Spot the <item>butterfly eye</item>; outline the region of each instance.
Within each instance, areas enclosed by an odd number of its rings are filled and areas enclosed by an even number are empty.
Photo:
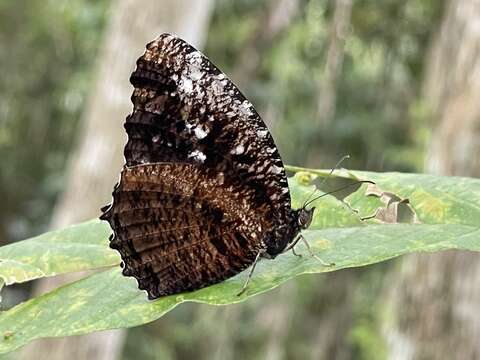
[[[309,227],[312,221],[313,215],[315,209],[314,207],[309,210],[305,209],[301,209],[299,212],[298,221],[299,226],[303,229],[305,229]]]

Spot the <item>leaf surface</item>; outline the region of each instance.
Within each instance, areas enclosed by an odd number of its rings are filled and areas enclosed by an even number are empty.
[[[339,176],[354,179],[367,179],[375,181],[381,190],[390,192],[401,198],[408,198],[421,224],[378,224],[360,221],[358,216],[347,206],[332,196],[326,196],[314,202],[317,209],[311,228],[303,233],[314,252],[326,262],[336,264],[330,267],[323,266],[308,254],[304,244],[299,244],[297,251],[305,256],[297,257],[290,253],[284,254],[273,260],[261,260],[246,293],[240,297],[236,295],[247,277],[246,272],[219,284],[193,292],[161,298],[152,302],[147,300],[145,292],[137,290],[135,279],[123,277],[119,267],[100,272],[18,305],[0,315],[0,352],[10,351],[36,338],[74,335],[107,329],[137,326],[157,319],[180,303],[189,301],[220,305],[236,303],[274,288],[290,279],[303,274],[328,272],[346,268],[363,266],[383,261],[412,252],[431,252],[451,249],[480,251],[480,180],[394,173],[382,174],[363,172],[341,172]],[[79,239],[85,239],[87,244],[103,247],[106,254],[103,260],[78,261],[76,266],[65,265],[55,268],[55,272],[70,271],[74,268],[88,269],[119,263],[116,253],[106,248],[108,229],[94,221],[57,232],[54,238],[42,235],[52,246],[71,242],[64,239],[71,239],[77,252],[81,252]],[[307,184],[315,173],[323,175],[321,171],[306,172],[302,170],[289,180],[294,204],[298,208],[314,188]],[[377,198],[364,195],[366,185],[357,190],[345,200],[362,215],[370,213],[382,205]],[[31,241],[38,248],[30,250],[26,263],[51,276],[50,267],[41,267],[39,259],[31,260],[46,248],[38,245],[40,237],[22,242],[27,245]],[[23,245],[19,242],[15,251],[1,254],[12,254],[8,261],[16,262],[19,250]],[[68,258],[69,251],[63,252],[56,250]]]

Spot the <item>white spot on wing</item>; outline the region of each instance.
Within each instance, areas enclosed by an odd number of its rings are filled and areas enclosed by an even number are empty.
[[[212,81],[211,86],[214,94],[216,95],[220,95],[224,90],[224,86],[225,84],[221,81],[217,80],[213,80],[215,81]]]
[[[243,153],[245,149],[245,147],[241,144],[237,146],[229,153],[239,155]]]
[[[268,130],[264,129],[266,130],[258,130],[257,132],[257,136],[261,138],[263,138],[267,136],[268,132]]]
[[[195,51],[187,56],[189,63],[187,67],[187,72],[186,76],[195,81],[200,79],[203,75],[203,72],[201,67],[202,63],[202,55],[197,51]]]
[[[239,106],[239,110],[244,116],[248,116],[247,117],[252,115],[251,104],[246,100],[241,104]]]
[[[278,166],[274,165],[272,165],[270,169],[270,171],[271,171],[276,174],[278,174],[282,173],[282,168]]]
[[[199,51],[195,51],[191,53],[186,57],[188,58],[190,63],[192,64],[199,65],[197,66],[201,65],[202,60],[202,56],[200,52]]]
[[[206,155],[202,152],[198,150],[195,150],[188,154],[189,159],[190,158],[194,158],[196,160],[203,162],[206,160]]]
[[[208,133],[208,132],[203,130],[202,128],[198,127],[197,126],[194,130],[195,135],[198,139],[202,139],[206,137]]]
[[[193,84],[191,79],[184,77],[182,77],[182,81],[180,86],[179,86],[183,91],[183,92],[188,94],[192,92],[193,90]]]
[[[217,177],[219,185],[223,185],[224,183],[224,174],[223,172],[219,172],[217,175]]]
[[[193,80],[199,80],[203,75],[203,73],[199,67],[190,66],[190,78]]]

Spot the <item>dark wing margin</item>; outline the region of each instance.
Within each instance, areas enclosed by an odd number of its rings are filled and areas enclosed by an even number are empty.
[[[262,212],[271,211],[267,208],[252,208],[248,199],[252,196],[252,192],[240,188],[237,184],[231,183],[225,188],[223,176],[192,164],[179,164],[157,163],[124,168],[120,181],[113,193],[113,205],[102,214],[102,219],[109,222],[114,232],[109,245],[120,252],[123,263],[123,274],[137,278],[139,288],[147,291],[149,299],[155,299],[161,296],[195,290],[224,280],[242,271],[252,264],[256,255],[264,246],[259,240],[264,228],[272,225],[261,221]]]

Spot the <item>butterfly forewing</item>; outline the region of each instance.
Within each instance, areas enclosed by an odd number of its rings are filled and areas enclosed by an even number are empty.
[[[298,231],[292,211],[286,176],[280,156],[269,132],[253,107],[227,77],[202,54],[181,39],[165,34],[148,44],[145,54],[137,60],[137,67],[130,79],[135,88],[132,97],[134,108],[124,124],[129,138],[124,150],[126,161],[120,182],[114,191],[114,202],[102,217],[108,220],[115,232],[110,245],[121,253],[124,264],[124,274],[137,278],[140,288],[147,290],[150,298],[196,289],[221,281],[243,270],[251,264],[258,252],[270,248],[272,253],[278,253]]]
[[[148,45],[144,55],[137,60],[137,67],[130,79],[135,88],[132,98],[134,109],[125,124],[129,138],[125,150],[126,166],[157,162],[194,162],[210,168],[225,172],[226,176],[236,176],[242,179],[243,185],[258,189],[258,202],[273,201],[280,211],[284,204],[290,204],[288,188],[283,164],[269,131],[249,101],[245,99],[235,85],[202,54],[184,41],[170,35],[163,35]]]

